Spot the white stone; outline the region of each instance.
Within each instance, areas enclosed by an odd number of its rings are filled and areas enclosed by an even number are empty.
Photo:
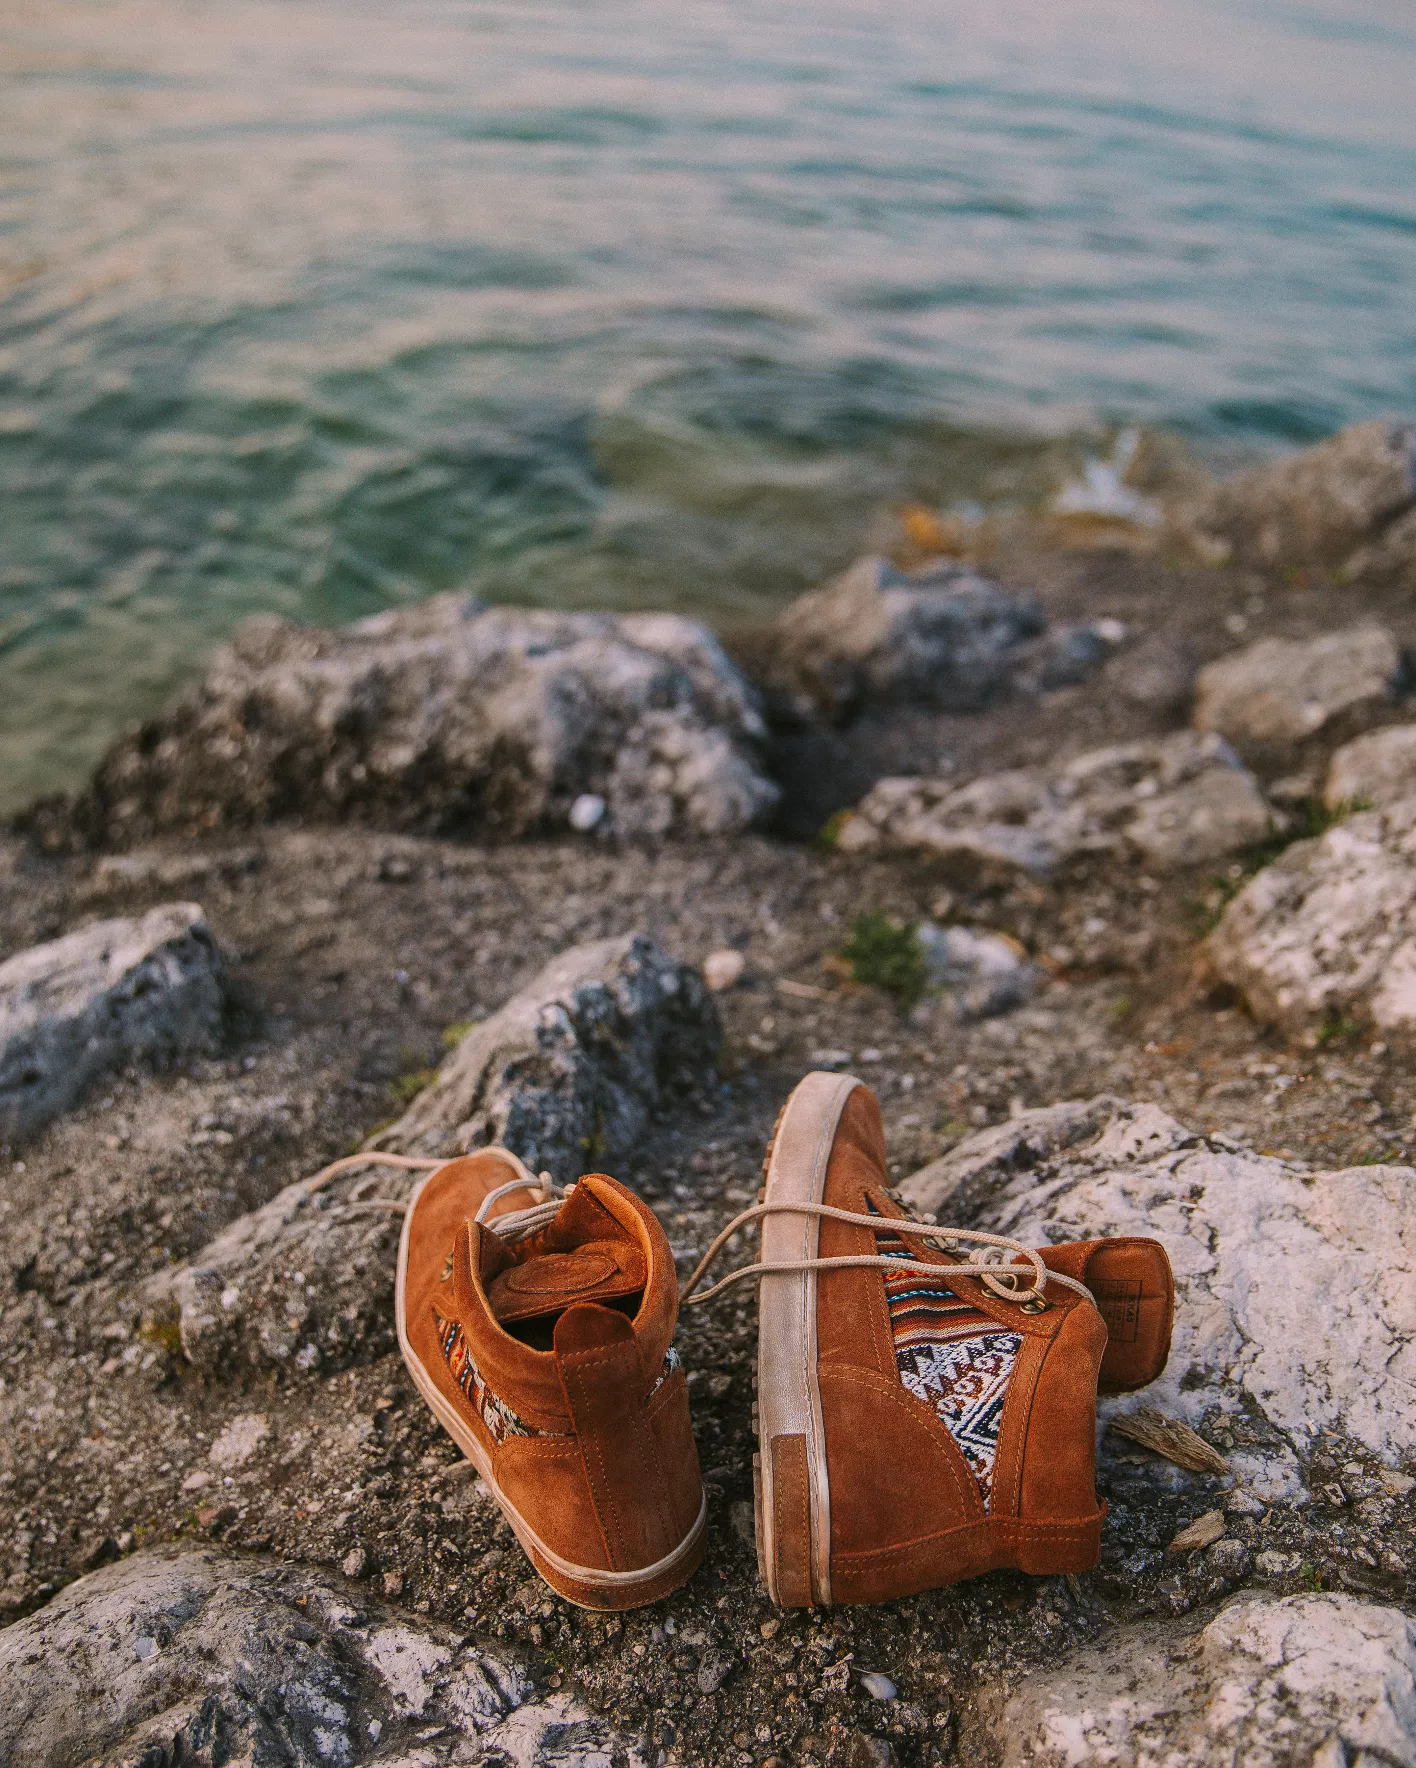
[[[947,778],[902,777],[882,780],[837,827],[837,845],[845,852],[910,851],[927,855],[965,876],[1020,871],[1043,876],[1084,855],[1129,854],[1163,871],[1215,861],[1263,838],[1271,829],[1272,816],[1253,778],[1221,738],[1182,731],[1169,737],[1089,751],[1058,770],[1024,769],[984,776],[963,784]]]
[[[1382,809],[1352,815],[1315,841],[1296,843],[1255,876],[1230,903],[1205,946],[1214,974],[1238,989],[1254,1016],[1296,1035],[1314,1036],[1324,1024],[1345,1020],[1407,1035],[1416,1030],[1416,799],[1414,795]]]
[[[1339,748],[1330,759],[1322,799],[1331,811],[1360,804],[1364,808],[1384,808],[1406,797],[1416,796],[1416,725],[1397,725],[1368,733]]]
[[[1059,1668],[1032,1673],[1003,1706],[994,1729],[1004,1768],[1316,1768],[1376,1767],[1416,1768],[1416,1625],[1397,1610],[1336,1593],[1235,1601],[1195,1634],[1164,1623],[1139,1624],[1108,1636],[1103,1645],[1084,1648]]]
[[[568,820],[572,829],[582,833],[591,831],[603,820],[607,807],[604,798],[597,794],[585,793],[576,798],[570,809]]]
[[[221,1040],[226,968],[198,904],[172,902],[135,919],[103,920],[16,955],[0,965],[0,1142],[14,1142],[33,1133],[79,1098],[99,1075],[132,1058],[165,1065],[216,1048]]]
[[[1015,943],[999,935],[960,926],[943,927],[927,922],[918,928],[918,939],[924,954],[930,986],[944,992],[952,1009],[960,1019],[976,1019],[1007,1012],[1023,1004],[1032,995],[1038,972]]]
[[[1198,729],[1218,733],[1246,757],[1275,767],[1287,762],[1298,747],[1321,731],[1352,735],[1379,717],[1392,700],[1392,684],[1400,666],[1400,651],[1390,630],[1367,622],[1309,640],[1265,639],[1205,666],[1197,677],[1193,722]]]
[[[1226,1453],[1245,1486],[1264,1497],[1295,1493],[1315,1431],[1340,1431],[1393,1466],[1416,1435],[1416,1174],[1405,1168],[1373,1166],[1319,1173],[1189,1132],[1158,1108],[1102,1098],[1030,1112],[970,1139],[905,1182],[901,1194],[914,1211],[1039,1244],[1107,1235],[1146,1235],[1164,1244],[1176,1275],[1175,1335],[1166,1371],[1144,1393],[1103,1403],[1103,1417],[1144,1403],[1196,1426],[1216,1404],[1227,1412],[1254,1407],[1275,1432],[1271,1449]]]
[[[709,989],[716,993],[730,989],[739,981],[745,972],[746,960],[742,952],[731,949],[723,949],[712,953],[704,960],[703,975]]]
[[[269,1421],[265,1414],[247,1413],[238,1415],[229,1421],[213,1442],[209,1457],[219,1468],[230,1468],[241,1465],[251,1457],[269,1434]]]

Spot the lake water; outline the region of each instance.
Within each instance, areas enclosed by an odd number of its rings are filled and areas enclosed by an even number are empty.
[[[1032,499],[1122,422],[1170,426],[1218,462],[1294,445],[1360,416],[1416,411],[1416,19],[1408,0],[1050,0],[658,0],[0,0],[0,809],[77,779],[119,725],[161,703],[240,617],[261,608],[328,623],[457,584],[496,598],[570,606],[671,606],[728,623],[758,617],[851,556],[891,500],[996,504]]]

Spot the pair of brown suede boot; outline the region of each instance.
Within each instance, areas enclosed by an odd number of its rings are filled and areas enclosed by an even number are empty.
[[[740,1278],[759,1283],[758,1455],[754,1460],[758,1562],[770,1596],[784,1606],[883,1601],[1009,1566],[1037,1575],[1084,1571],[1097,1561],[1104,1510],[1094,1491],[1095,1396],[1143,1386],[1165,1367],[1173,1313],[1173,1283],[1165,1251],[1151,1239],[1109,1239],[1032,1250],[986,1235],[914,1223],[891,1197],[879,1109],[869,1089],[847,1076],[813,1072],[790,1095],[768,1148],[761,1201],[725,1229],[684,1291],[686,1300],[729,1235],[760,1220],[761,1258],[693,1299],[703,1301]],[[565,1598],[591,1609],[626,1609],[663,1598],[693,1575],[705,1551],[706,1513],[683,1371],[672,1343],[680,1300],[672,1252],[651,1209],[606,1175],[583,1176],[564,1199],[553,1198],[507,1149],[489,1148],[441,1166],[422,1183],[407,1212],[399,1254],[396,1304],[400,1344],[416,1384],[439,1420],[477,1468],[539,1573]]]

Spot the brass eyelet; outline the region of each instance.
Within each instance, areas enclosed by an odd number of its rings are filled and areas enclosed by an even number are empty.
[[[1022,1312],[1033,1315],[1047,1311],[1049,1304],[1042,1296],[1030,1296],[1019,1304]]]

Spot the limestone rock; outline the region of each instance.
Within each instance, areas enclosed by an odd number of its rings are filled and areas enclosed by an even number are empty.
[[[1407,797],[1384,809],[1354,814],[1316,840],[1296,843],[1258,873],[1229,904],[1205,948],[1214,973],[1240,992],[1254,1016],[1298,1036],[1313,1036],[1323,1024],[1345,1019],[1408,1036],[1416,1029],[1416,797]]]
[[[1416,1765],[1416,1624],[1399,1611],[1340,1594],[1312,1594],[1275,1600],[1245,1599],[1233,1602],[1198,1632],[1163,1623],[1137,1624],[1082,1650],[1057,1669],[1036,1672],[1022,1682],[997,1719],[996,1736],[1005,1768],[1156,1768],[1227,1768],[1242,1763],[1245,1768],[1339,1768],[1343,1763]]]
[[[399,1122],[377,1139],[377,1147],[439,1158],[498,1140],[515,1150],[534,1171],[548,1170],[564,1183],[595,1167],[611,1170],[640,1140],[651,1115],[676,1090],[711,1083],[722,1030],[701,974],[667,957],[643,936],[622,936],[571,948],[489,1019],[469,1031]],[[184,1356],[207,1374],[244,1368],[328,1369],[388,1350],[393,1344],[392,1275],[399,1223],[396,1213],[368,1203],[405,1200],[417,1175],[373,1169],[342,1176],[312,1195],[303,1181],[289,1186],[261,1208],[234,1221],[192,1260],[157,1274],[146,1287],[146,1305],[159,1320],[177,1314]]]
[[[1283,564],[1342,566],[1355,551],[1378,540],[1389,525],[1416,503],[1416,425],[1375,421],[1354,425],[1296,455],[1245,471],[1217,485],[1186,514],[1186,523],[1200,534],[1228,544],[1237,559],[1267,566]]]
[[[792,602],[776,623],[769,680],[799,714],[843,722],[867,705],[912,703],[952,712],[977,710],[1007,685],[1018,662],[1018,646],[1042,633],[1046,621],[1033,597],[1010,594],[963,566],[937,567],[922,576],[904,575],[879,558],[866,558],[828,586]]]
[[[1350,580],[1364,584],[1383,585],[1416,590],[1416,507],[1398,518],[1374,541],[1358,550],[1346,563],[1342,574]]]
[[[108,1768],[241,1762],[256,1768],[321,1768],[383,1763],[398,1768],[511,1761],[532,1768],[638,1768],[641,1759],[633,1742],[618,1738],[565,1693],[536,1694],[525,1670],[513,1659],[466,1643],[462,1632],[370,1602],[360,1590],[310,1568],[198,1548],[161,1547],[122,1560],[71,1584],[41,1611],[0,1631],[0,1761],[42,1768],[101,1761]]]
[[[225,992],[225,965],[198,905],[172,902],[136,919],[107,919],[16,955],[0,965],[0,1142],[13,1143],[33,1133],[74,1102],[99,1075],[135,1057],[161,1066],[218,1046],[222,1032]]]
[[[1416,725],[1397,725],[1369,733],[1339,748],[1331,758],[1323,790],[1323,802],[1331,811],[1358,804],[1364,807],[1384,808],[1416,793]]]
[[[1341,1432],[1393,1466],[1416,1432],[1416,1175],[1406,1169],[1374,1166],[1322,1173],[1189,1132],[1157,1107],[1101,1098],[1031,1112],[970,1139],[905,1182],[901,1192],[911,1209],[1040,1245],[1112,1234],[1155,1236],[1165,1245],[1175,1272],[1177,1295],[1174,1343],[1165,1374],[1141,1394],[1104,1403],[1103,1414],[1148,1404],[1197,1427],[1216,1406],[1236,1424],[1237,1447],[1225,1455],[1245,1484],[1262,1496],[1296,1491],[1313,1432]]]
[[[981,1019],[1009,1012],[1027,1002],[1037,985],[1038,972],[1017,943],[998,935],[960,926],[941,927],[929,922],[920,925],[917,936],[924,956],[929,986],[942,994],[954,1016],[962,1020]]]
[[[247,623],[216,657],[204,683],[167,713],[114,745],[70,817],[89,838],[126,842],[157,832],[248,825],[288,816],[355,821],[420,832],[461,831],[507,836],[566,828],[576,802],[598,796],[607,808],[594,827],[623,834],[708,834],[741,830],[772,806],[778,793],[758,767],[757,746],[764,732],[754,692],[703,625],[672,615],[616,616],[485,607],[451,594],[372,617],[337,632],[303,629],[264,615]]]
[[[1402,661],[1396,642],[1389,630],[1369,622],[1307,640],[1265,639],[1210,664],[1198,674],[1193,718],[1197,729],[1219,733],[1252,764],[1276,768],[1289,765],[1303,745],[1320,733],[1328,740],[1351,737],[1375,722],[1392,703]]]
[[[837,828],[837,843],[846,852],[915,851],[938,859],[946,870],[965,876],[1017,870],[1042,877],[1087,854],[1129,853],[1164,871],[1208,863],[1262,839],[1271,828],[1271,814],[1252,776],[1220,738],[1183,731],[1162,739],[1114,746],[1084,754],[1054,774],[1031,768],[988,776],[960,785],[948,779],[906,778],[881,780]]]

